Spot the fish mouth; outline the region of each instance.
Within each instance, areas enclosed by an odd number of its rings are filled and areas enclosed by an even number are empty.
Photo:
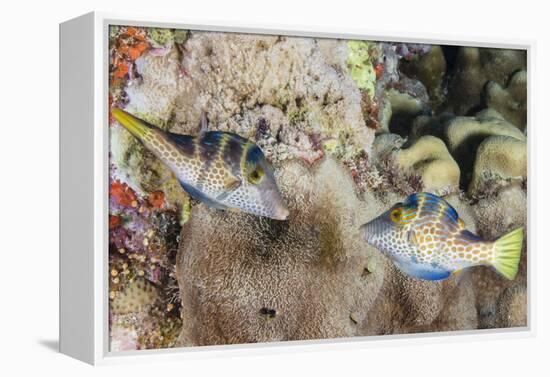
[[[148,133],[150,129],[149,125],[140,119],[129,113],[119,108],[114,108],[110,111],[112,115],[118,123],[140,140]]]
[[[290,211],[286,205],[281,193],[275,183],[269,185],[265,185],[259,189],[263,204],[263,205],[267,212],[266,216],[273,219],[278,220],[286,220],[289,215]]]
[[[283,204],[282,204],[275,206],[271,218],[275,219],[276,220],[286,220],[289,215],[289,211],[287,207]]]

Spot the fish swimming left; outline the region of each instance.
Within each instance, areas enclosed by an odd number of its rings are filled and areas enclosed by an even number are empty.
[[[203,132],[197,136],[177,134],[165,131],[119,108],[114,108],[111,113],[115,119],[173,172],[183,188],[189,195],[211,207],[219,209],[238,209],[248,213],[285,221],[289,213],[275,180],[273,169],[258,146],[250,141],[234,133],[217,131]]]
[[[467,230],[455,209],[443,199],[435,195],[427,193],[417,193],[410,196],[402,203],[397,203],[384,213],[361,227],[362,234],[365,240],[391,259],[400,270],[411,277],[426,280],[442,280],[447,278],[453,273],[469,267],[481,265],[492,267],[500,274],[508,279],[513,280],[517,274],[523,239],[523,228],[518,228],[493,241],[487,241]]]

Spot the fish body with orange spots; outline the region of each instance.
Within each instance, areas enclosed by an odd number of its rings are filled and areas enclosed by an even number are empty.
[[[427,193],[417,193],[410,196],[402,203],[397,203],[384,213],[361,227],[363,238],[392,260],[397,267],[408,276],[425,280],[442,280],[447,278],[453,273],[469,267],[481,265],[491,267],[505,277],[512,280],[517,274],[523,239],[523,228],[516,229],[496,240],[490,241],[484,240],[466,229],[456,210],[445,200],[435,195]]]
[[[196,136],[177,134],[165,131],[148,123],[121,109],[113,108],[112,113],[113,117],[174,173],[183,188],[189,195],[211,207],[219,209],[237,209],[248,213],[280,220],[286,219],[289,213],[284,203],[276,182],[271,165],[265,158],[259,147],[250,141],[234,133],[217,131],[203,132]]]

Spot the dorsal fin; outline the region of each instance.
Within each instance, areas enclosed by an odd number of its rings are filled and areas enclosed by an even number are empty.
[[[430,193],[422,192],[420,193],[416,193],[411,195],[404,201],[403,205],[406,207],[415,207],[422,211],[429,212],[439,213],[442,211],[446,215],[447,219],[458,224],[459,216],[456,210],[446,201],[442,198]]]
[[[187,135],[178,134],[169,132],[166,132],[167,138],[177,146],[180,151],[188,157],[192,157],[194,155],[196,146],[195,138],[193,136]]]
[[[204,111],[201,111],[199,125],[199,136],[201,136],[208,131],[208,122],[206,114]]]

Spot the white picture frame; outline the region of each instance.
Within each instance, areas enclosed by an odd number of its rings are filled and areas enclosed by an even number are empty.
[[[113,353],[109,351],[108,338],[108,106],[108,25],[147,26],[202,30],[370,40],[523,49],[527,51],[529,75],[528,91],[528,131],[529,156],[532,156],[532,141],[535,134],[531,122],[530,106],[533,75],[533,54],[535,46],[533,41],[489,40],[483,38],[445,39],[438,36],[416,33],[380,33],[361,30],[333,30],[276,25],[260,25],[252,23],[190,23],[185,20],[155,17],[150,19],[113,14],[92,12],[60,24],[60,352],[91,364],[107,364],[149,359],[196,358],[249,354],[290,353],[296,350],[339,349],[376,347],[395,342],[413,342],[419,344],[427,342],[471,341],[479,338],[490,339],[535,336],[533,289],[536,258],[529,227],[528,290],[528,325],[523,328],[465,331],[442,333],[372,336],[329,340],[301,341],[151,350]],[[533,219],[534,192],[531,183],[528,187],[528,222]],[[533,165],[529,159],[529,176],[534,175]]]

